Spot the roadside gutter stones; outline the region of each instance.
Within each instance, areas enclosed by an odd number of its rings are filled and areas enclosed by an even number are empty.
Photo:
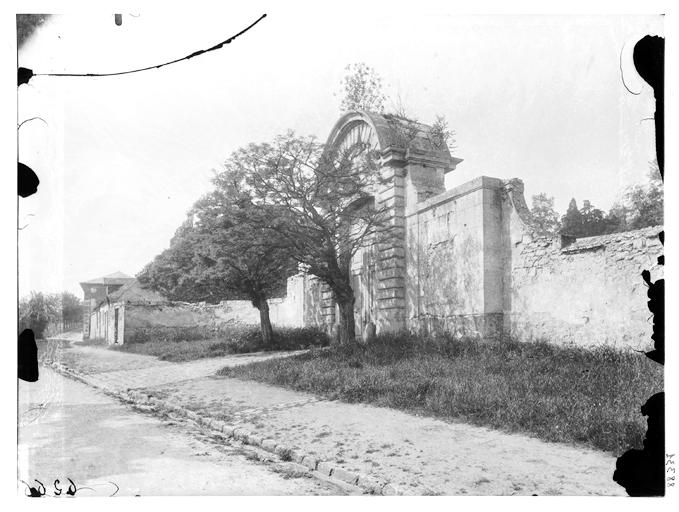
[[[312,456],[306,455],[301,452],[277,443],[275,439],[267,438],[227,424],[223,421],[200,415],[176,404],[134,390],[116,391],[90,377],[67,367],[57,362],[53,362],[49,365],[60,373],[98,389],[145,412],[172,412],[187,419],[195,424],[232,438],[245,444],[257,447],[278,457],[305,467],[312,472],[316,472],[332,480],[336,480],[338,485],[348,484],[358,487],[371,494],[386,495],[398,495],[403,494],[394,485],[380,481],[371,476],[349,471],[331,462],[321,461]]]

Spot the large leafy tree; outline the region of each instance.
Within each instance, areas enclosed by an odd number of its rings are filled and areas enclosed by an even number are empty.
[[[554,235],[560,230],[560,221],[558,213],[554,210],[554,197],[548,197],[546,193],[541,193],[532,196],[532,205],[531,212],[539,233],[542,235]]]
[[[231,299],[248,299],[260,311],[260,327],[264,344],[270,344],[274,335],[269,315],[268,298],[284,292],[286,279],[295,269],[294,263],[284,250],[276,233],[263,227],[270,220],[270,213],[264,208],[252,209],[245,203],[237,204],[232,189],[228,185],[205,196],[194,205],[187,220],[175,234],[168,249],[162,253],[137,276],[142,284],[158,291],[175,300],[218,302]]]
[[[664,205],[663,184],[656,162],[652,162],[648,175],[648,181],[644,184],[635,184],[626,189],[621,200],[614,204],[606,216],[606,221],[609,233],[625,231],[663,224],[664,220],[664,214],[663,209]]]
[[[589,200],[583,201],[583,206],[580,211],[582,220],[582,236],[595,236],[604,234],[607,232],[608,226],[605,219],[606,215],[602,210],[595,208]]]
[[[643,185],[636,185],[631,187],[626,191],[624,203],[628,209],[628,229],[637,229],[650,226],[663,224],[663,212],[664,200],[663,183],[656,163],[654,162],[649,170],[647,183]]]
[[[144,286],[153,289],[169,299],[191,302],[205,301],[215,303],[230,297],[224,297],[220,287],[205,287],[194,274],[196,253],[195,255],[196,234],[193,228],[193,220],[190,216],[176,231],[170,242],[169,247],[153,259],[137,276],[138,281]]]
[[[348,147],[337,150],[323,146],[313,139],[289,132],[270,143],[252,144],[233,153],[217,178],[218,189],[230,189],[239,191],[241,204],[248,204],[254,210],[268,207],[276,215],[252,218],[265,231],[278,236],[286,252],[296,261],[304,265],[309,273],[317,276],[329,286],[339,309],[339,341],[344,343],[356,341],[353,307],[355,298],[351,285],[350,266],[352,257],[380,229],[383,210],[375,208],[374,189],[381,181],[374,155],[365,142],[360,140]]]
[[[196,241],[195,250],[197,258],[194,262],[194,272],[201,286],[212,289],[221,289],[223,295],[246,296],[260,312],[260,323],[263,342],[268,345],[274,336],[269,314],[268,298],[285,293],[286,278],[296,271],[296,262],[289,256],[282,235],[271,226],[281,224],[275,210],[266,206],[256,207],[246,201],[235,202],[237,190],[222,181],[222,188],[205,197],[195,205],[193,212],[197,219],[195,227]]]
[[[582,208],[578,209],[575,199],[571,199],[567,212],[562,218],[561,225],[561,232],[570,235],[578,237],[585,237],[601,235],[610,232],[610,223],[603,211],[594,207],[589,200],[584,200]]]
[[[79,297],[72,293],[68,292],[63,292],[60,296],[60,304],[62,320],[65,325],[83,321],[82,320],[82,305]]]
[[[578,209],[575,199],[571,200],[568,210],[562,219],[562,232],[579,237],[593,236],[626,231],[663,224],[663,183],[656,163],[652,161],[648,176],[648,181],[643,184],[632,185],[625,190],[621,199],[615,203],[606,214],[592,205],[590,201],[584,200],[582,209]]]

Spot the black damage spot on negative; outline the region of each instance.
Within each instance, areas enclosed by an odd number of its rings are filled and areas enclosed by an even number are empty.
[[[650,272],[646,270],[642,272],[642,277],[648,286],[648,290],[647,294],[649,298],[648,305],[649,310],[653,315],[653,335],[651,336],[654,341],[654,350],[646,352],[646,356],[658,363],[664,365],[665,358],[664,347],[665,335],[664,300],[664,279],[659,279],[654,282],[650,282]]]
[[[642,415],[647,416],[648,427],[642,450],[635,449],[629,450],[617,459],[616,469],[612,478],[623,487],[630,496],[665,496],[664,435],[664,391],[652,396],[641,408]]]
[[[656,102],[655,122],[656,144],[656,154],[659,170],[662,177],[664,177],[664,52],[665,42],[664,38],[657,36],[646,36],[638,41],[634,48],[633,55],[633,59],[635,67],[640,76],[653,88]]]
[[[31,329],[25,329],[20,333],[18,340],[18,378],[28,382],[37,382],[39,377],[38,364],[38,356],[37,345],[35,340],[34,333]]]
[[[643,450],[630,449],[617,459],[613,480],[623,487],[630,496],[665,496],[665,476],[664,393],[660,392],[652,396],[641,408],[641,414],[647,417],[648,426]],[[655,132],[657,161],[661,177],[664,181],[664,38],[656,36],[645,36],[635,44],[633,56],[634,64],[639,74],[653,89],[656,102],[655,121]],[[646,357],[664,366],[664,330],[664,279],[659,279],[652,283],[650,270],[643,270],[642,278],[648,287],[648,308],[653,316],[653,332],[654,350],[645,353]],[[659,265],[664,265],[664,256],[660,255],[657,260]],[[659,232],[659,240],[664,246],[664,232]]]
[[[18,165],[18,193],[20,197],[25,198],[36,193],[39,185],[40,181],[36,173],[29,167],[19,162]]]
[[[18,83],[17,87],[23,84],[27,84],[31,78],[32,78],[33,74],[32,70],[27,68],[19,67],[18,70]]]

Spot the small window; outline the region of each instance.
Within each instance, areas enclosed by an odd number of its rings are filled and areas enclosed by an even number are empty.
[[[91,287],[90,290],[91,293],[95,293],[97,292],[97,288],[95,287]]]

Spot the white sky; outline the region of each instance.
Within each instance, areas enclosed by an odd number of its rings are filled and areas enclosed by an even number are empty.
[[[20,258],[19,292],[69,290],[80,295],[79,281],[120,270],[133,275],[163,249],[195,200],[210,188],[211,173],[232,151],[249,142],[266,141],[289,128],[325,139],[339,115],[337,92],[346,64],[363,61],[376,69],[388,85],[389,96],[400,95],[410,113],[426,124],[442,113],[456,132],[456,156],[464,159],[447,184],[453,187],[479,175],[524,179],[527,202],[531,195],[543,191],[556,198],[556,208],[563,213],[571,196],[607,210],[627,184],[644,180],[654,153],[653,124],[653,92],[636,74],[631,63],[631,48],[644,33],[662,34],[661,18],[648,16],[459,16],[437,9],[373,9],[364,3],[358,12],[344,2],[304,8],[243,2],[213,15],[204,11],[129,11],[118,28],[109,14],[62,15],[51,20],[20,51],[19,64],[39,72],[107,72],[160,63],[212,45],[237,32],[265,12],[269,17],[226,48],[159,70],[112,78],[35,78],[19,92],[19,120],[39,114],[49,123],[31,122],[20,130],[20,159],[35,168],[41,179],[39,194],[21,202]],[[622,66],[628,88],[642,93],[634,97],[623,88],[618,62],[624,45]]]

